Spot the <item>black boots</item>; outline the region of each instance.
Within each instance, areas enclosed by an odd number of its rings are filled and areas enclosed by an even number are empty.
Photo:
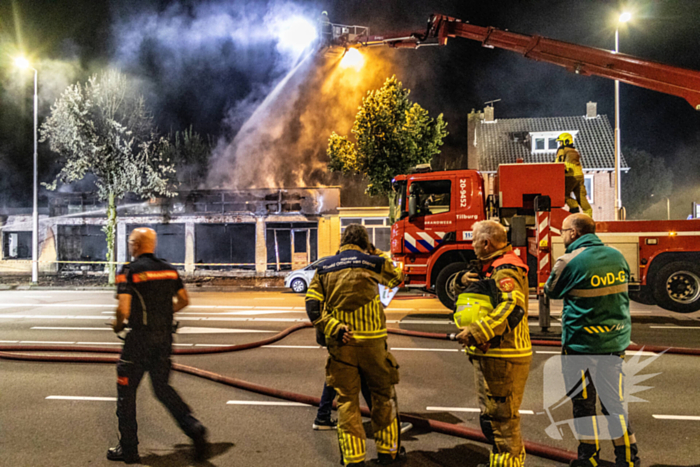
[[[636,443],[630,445],[629,448],[625,446],[615,446],[614,450],[615,452],[615,467],[630,467],[630,463],[635,467],[640,467],[641,463],[639,457],[637,456],[638,452],[638,448]],[[627,460],[629,457],[629,461]]]
[[[599,452],[595,444],[584,443],[580,443],[578,447],[578,458],[570,463],[570,467],[594,467],[600,465],[599,458]]]
[[[203,425],[199,424],[198,434],[192,438],[194,446],[194,459],[197,461],[202,461],[207,459],[209,452],[209,447],[207,437],[207,429]]]
[[[107,455],[107,459],[113,461],[121,461],[127,464],[135,464],[140,462],[140,458],[137,449],[130,449],[124,450],[121,444],[120,444],[115,447],[108,449]]]

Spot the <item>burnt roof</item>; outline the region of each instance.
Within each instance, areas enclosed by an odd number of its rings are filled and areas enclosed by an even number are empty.
[[[575,140],[575,146],[581,155],[584,170],[609,170],[614,168],[614,142],[613,131],[606,115],[598,115],[594,117],[578,116],[537,118],[521,118],[499,119],[487,123],[482,120],[476,125],[475,136],[478,159],[478,170],[486,172],[496,171],[499,164],[514,163],[521,157],[525,163],[553,162],[556,150],[532,153],[531,148],[530,133],[551,132],[567,132],[578,131]],[[623,154],[621,160],[621,168],[628,168]]]

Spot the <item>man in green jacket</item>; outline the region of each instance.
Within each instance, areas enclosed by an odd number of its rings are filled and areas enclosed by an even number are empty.
[[[614,445],[617,467],[638,467],[640,463],[635,436],[629,424],[624,397],[623,360],[626,348],[630,345],[631,325],[628,290],[629,267],[624,257],[618,250],[604,245],[595,234],[595,222],[586,214],[572,214],[563,221],[562,234],[567,253],[558,259],[545,286],[545,293],[552,299],[563,299],[562,326],[562,361],[567,391],[573,402],[574,424],[579,441],[578,458],[570,464],[576,467],[594,467],[599,465],[599,434],[596,412],[596,397],[600,398],[603,413],[608,421],[608,428]]]

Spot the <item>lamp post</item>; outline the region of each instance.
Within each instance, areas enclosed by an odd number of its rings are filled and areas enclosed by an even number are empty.
[[[614,139],[615,161],[615,220],[620,220],[622,204],[621,203],[621,185],[620,170],[621,158],[620,125],[619,84],[619,80],[615,80],[615,122]],[[619,24],[628,22],[631,18],[630,12],[623,12],[618,19],[615,32],[615,53],[619,53]]]
[[[33,117],[33,135],[34,139],[33,162],[33,201],[32,224],[32,283],[36,284],[38,280],[38,139],[37,135],[38,117],[38,95],[37,91],[38,73],[37,69],[33,68],[26,58],[20,57],[15,60],[15,64],[20,68],[33,70],[34,74]]]

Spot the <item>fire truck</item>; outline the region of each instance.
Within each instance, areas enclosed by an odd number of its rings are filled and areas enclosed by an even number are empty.
[[[495,181],[495,195],[486,196],[484,177],[476,170],[431,171],[427,168],[419,168],[413,173],[394,178],[394,186],[398,194],[397,205],[400,214],[391,231],[391,254],[404,270],[406,287],[427,289],[435,293],[446,308],[453,308],[455,299],[452,282],[455,274],[467,268],[475,256],[471,243],[473,223],[487,219],[498,220],[508,227],[509,240],[517,254],[527,261],[530,268],[530,284],[535,286],[544,306],[543,287],[551,271],[552,260],[564,254],[564,247],[561,237],[561,226],[569,211],[565,209],[565,165],[560,163],[531,164],[500,164]],[[634,300],[647,304],[656,304],[667,310],[685,313],[700,310],[700,219],[680,221],[614,221],[597,223],[597,233],[603,242],[620,250],[630,265],[630,295]]]
[[[497,219],[507,226],[511,243],[518,254],[528,262],[531,271],[530,284],[535,285],[540,299],[540,324],[547,328],[548,302],[543,293],[543,286],[551,271],[552,259],[562,255],[564,248],[560,235],[563,220],[569,212],[564,207],[564,164],[520,164],[500,164],[493,195],[486,195],[483,175],[473,170],[432,171],[428,168],[419,168],[413,173],[397,176],[394,180],[400,214],[391,231],[391,251],[393,259],[400,263],[406,275],[405,286],[426,289],[435,293],[446,307],[453,308],[455,298],[452,286],[452,278],[475,258],[471,242],[472,224],[483,219]],[[696,110],[700,110],[700,72],[662,64],[627,55],[550,39],[475,25],[445,15],[432,15],[424,32],[384,36],[360,35],[342,43],[343,47],[365,47],[383,45],[395,48],[415,48],[433,45],[446,45],[449,39],[458,37],[480,41],[484,47],[511,50],[531,59],[562,66],[578,74],[598,76],[685,98]],[[681,221],[618,221],[597,223],[597,233],[606,244],[616,247],[624,254],[631,268],[630,295],[634,300],[682,313],[700,310],[700,220]]]

